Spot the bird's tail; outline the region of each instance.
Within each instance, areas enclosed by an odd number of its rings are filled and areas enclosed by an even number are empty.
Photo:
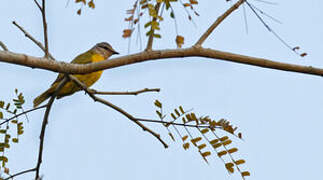
[[[50,97],[52,95],[53,91],[53,87],[50,88],[46,91],[34,99],[33,104],[34,104],[34,108],[35,108],[40,104]]]

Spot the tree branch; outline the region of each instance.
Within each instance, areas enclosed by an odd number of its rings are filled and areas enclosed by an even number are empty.
[[[28,110],[18,114],[8,119],[7,119],[4,121],[0,123],[0,126],[8,122],[9,121],[10,121],[20,116],[36,110],[41,109],[47,107],[47,103],[46,105],[41,106]]]
[[[6,45],[1,41],[0,42],[0,46],[4,51],[8,51],[8,49]]]
[[[107,95],[136,95],[147,92],[158,92],[161,90],[158,88],[154,88],[152,89],[147,88],[140,90],[136,91],[132,91],[120,92],[112,92],[104,91],[106,92],[100,91],[98,91],[94,89],[88,89],[90,93],[94,94]]]
[[[161,139],[160,135],[151,130],[141,123],[137,121],[137,119],[127,112],[119,107],[103,99],[96,96],[81,82],[76,78],[70,75],[69,74],[69,78],[79,86],[94,100],[106,105],[122,114],[135,123],[143,129],[143,130],[148,132],[158,139],[163,145],[166,148],[168,148],[168,145]]]
[[[245,2],[245,0],[240,0],[237,2],[223,14],[217,18],[217,19],[209,28],[200,38],[196,43],[195,46],[201,46],[202,44],[209,36],[218,25],[227,17],[234,11],[239,8],[239,6]]]
[[[57,88],[56,87],[55,92],[51,97],[48,103],[47,102],[47,107],[45,112],[40,135],[40,141],[39,150],[38,159],[36,167],[36,171],[35,180],[39,180],[39,176],[40,166],[42,162],[43,147],[45,135],[46,126],[48,123],[48,119],[51,108],[53,103],[55,99],[57,94],[64,85],[68,82],[68,78],[66,76],[59,84]]]
[[[46,52],[46,48],[42,45],[42,43],[38,41],[25,30],[19,25],[14,21],[12,23],[20,30],[24,33],[24,35],[37,45],[37,46],[45,52]],[[48,56],[50,59],[54,59],[54,57],[49,53],[48,52]]]
[[[46,0],[42,0],[42,5],[41,12],[42,16],[43,28],[44,37],[45,51],[45,57],[48,58],[49,56],[48,40],[47,26],[46,17]]]
[[[152,50],[154,36],[155,30],[151,28],[152,33],[150,35],[147,43],[147,47],[146,47],[145,51],[149,51]],[[158,13],[160,8],[161,3],[157,3],[155,7],[155,9],[158,17]],[[157,21],[157,17],[154,17],[152,21],[152,22]]]
[[[193,47],[189,48],[178,49],[160,50],[156,50],[144,52],[139,53],[111,59],[104,61],[83,65],[54,61],[50,61],[49,59],[30,56],[24,54],[20,54],[6,51],[0,51],[0,62],[4,62],[21,65],[33,68],[38,68],[52,71],[56,72],[72,74],[84,74],[101,70],[114,68],[126,65],[148,61],[153,60],[165,59],[182,57],[204,57],[209,58],[213,60],[222,60],[231,62],[251,65],[260,67],[273,69],[285,71],[295,72],[319,76],[323,76],[323,69],[310,66],[305,66],[293,64],[278,62],[263,58],[259,58],[253,57],[210,49],[206,48],[198,47]]]
[[[37,0],[34,0],[34,1],[36,5],[39,9],[41,11],[42,11],[42,7],[40,5]]]
[[[22,171],[13,175],[11,175],[8,177],[3,180],[6,180],[13,179],[14,177],[27,173],[31,172],[36,171],[36,168],[31,168],[33,169],[27,169],[29,170]]]

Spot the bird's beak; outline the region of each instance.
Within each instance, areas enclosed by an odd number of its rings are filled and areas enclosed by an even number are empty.
[[[113,51],[113,54],[120,54],[116,51]]]

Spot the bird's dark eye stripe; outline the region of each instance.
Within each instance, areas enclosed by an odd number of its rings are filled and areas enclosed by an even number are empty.
[[[108,50],[109,50],[109,48],[105,46],[101,46],[103,49]]]

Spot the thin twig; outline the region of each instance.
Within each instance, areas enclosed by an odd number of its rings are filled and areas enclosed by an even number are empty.
[[[37,0],[34,0],[35,4],[36,4],[40,11],[42,11],[42,7],[40,5]]]
[[[44,46],[43,46],[41,42],[38,41],[33,37],[19,25],[14,21],[12,23],[19,29],[24,33],[24,35],[37,45],[37,46],[45,52],[46,50]],[[48,52],[48,56],[50,59],[54,59],[54,57],[49,53]]]
[[[158,88],[148,89],[150,88],[146,88],[141,90],[136,91],[132,91],[120,92],[112,92],[104,91],[106,92],[100,91],[98,91],[94,89],[89,89],[89,93],[90,92],[94,94],[107,95],[136,95],[147,92],[160,92],[160,89]]]
[[[1,41],[0,40],[0,45],[4,51],[8,51],[8,49],[6,45]]]
[[[41,12],[42,16],[43,28],[44,37],[45,51],[45,56],[46,58],[49,57],[48,39],[47,23],[46,20],[46,0],[42,0],[42,5]]]
[[[76,78],[71,75],[69,75],[69,78],[79,86],[95,101],[101,102],[102,103],[119,112],[135,123],[143,129],[143,130],[148,132],[158,139],[163,145],[166,148],[168,148],[168,145],[161,139],[160,135],[156,133],[142,124],[143,123],[138,122],[137,119],[127,112],[119,107],[103,99],[96,96],[92,93],[90,91],[87,86],[86,86]]]
[[[151,26],[151,31],[152,31],[149,37],[146,49],[145,50],[145,51],[149,51],[152,50],[154,35],[155,32],[154,29],[153,30]],[[158,17],[158,13],[160,8],[161,3],[157,3],[155,7],[155,9]],[[152,21],[152,22],[157,21],[157,17],[154,17]]]
[[[32,168],[32,169],[25,170],[15,174],[11,175],[8,177],[3,180],[6,180],[13,179],[14,177],[27,173],[31,172],[36,171],[36,168]]]
[[[218,25],[227,17],[234,11],[239,8],[239,6],[245,2],[245,0],[240,0],[237,2],[223,14],[216,19],[216,20],[209,28],[200,38],[196,43],[195,46],[201,46],[203,43],[209,36]]]
[[[59,84],[57,88],[56,88],[54,93],[51,97],[48,103],[47,102],[47,107],[45,112],[40,135],[40,141],[39,150],[38,159],[36,167],[36,171],[35,180],[38,180],[39,178],[40,164],[41,166],[42,161],[43,147],[45,135],[46,126],[48,123],[48,119],[51,108],[53,103],[55,99],[57,94],[64,85],[68,82],[68,78],[66,76]]]
[[[20,116],[36,110],[41,109],[47,107],[47,103],[46,105],[41,106],[28,110],[18,114],[8,119],[7,119],[4,121],[0,123],[0,126],[6,123],[7,122],[8,122]]]
[[[168,122],[166,121],[159,120],[147,119],[135,118],[136,121],[141,121],[145,122],[158,123],[170,125],[179,126],[189,127],[200,128],[215,128],[222,129],[222,127],[221,126],[217,126],[213,127],[214,126],[201,125],[187,124],[181,123],[177,123],[173,121]]]

